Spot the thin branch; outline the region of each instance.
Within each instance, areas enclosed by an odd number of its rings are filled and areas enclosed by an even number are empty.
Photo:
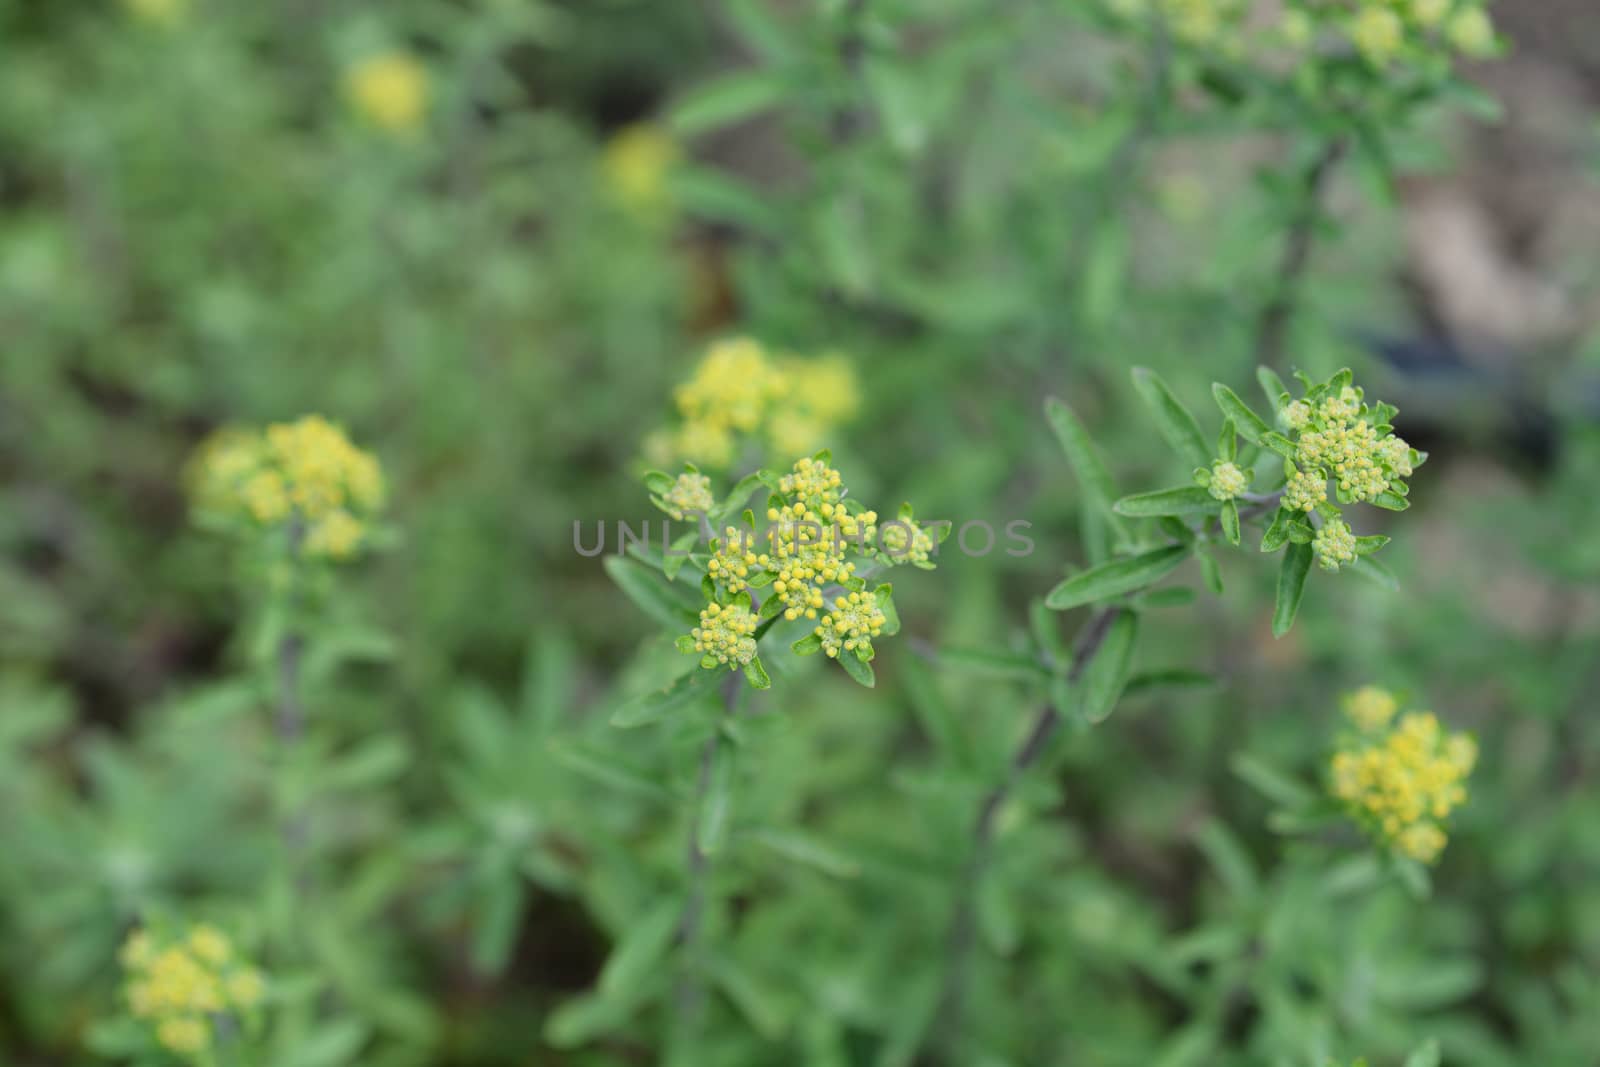
[[[981,806],[974,826],[972,846],[961,874],[947,942],[947,968],[935,1018],[940,1035],[934,1058],[953,1063],[961,1035],[976,924],[976,897],[990,862],[998,815],[1018,783],[1042,756],[1061,724],[1060,711],[1048,703],[1040,708],[1027,734],[1011,760],[1006,777],[987,794]],[[1100,650],[1113,622],[1123,612],[1121,607],[1103,607],[1084,626],[1075,641],[1067,673],[1068,682],[1077,682]]]
[[[1276,275],[1277,283],[1273,297],[1263,309],[1257,324],[1254,353],[1257,365],[1276,368],[1282,363],[1286,338],[1297,303],[1300,286],[1313,250],[1316,228],[1322,216],[1325,191],[1332,173],[1346,152],[1348,142],[1341,138],[1330,141],[1307,170],[1303,178],[1301,203],[1287,233]]]

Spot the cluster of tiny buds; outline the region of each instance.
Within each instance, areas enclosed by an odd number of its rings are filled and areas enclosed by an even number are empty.
[[[710,478],[695,471],[688,471],[679,475],[673,485],[663,496],[667,512],[674,520],[682,520],[686,514],[707,512],[712,506],[714,501],[710,488]]]
[[[1234,499],[1246,492],[1250,479],[1249,475],[1233,462],[1219,459],[1208,472],[1202,471],[1203,483],[1212,497],[1220,501],[1226,501]]]
[[[691,631],[695,650],[719,665],[746,665],[756,656],[757,643],[753,635],[757,626],[757,620],[748,607],[739,604],[725,605],[710,603],[700,612],[700,625]]]
[[[1326,521],[1316,533],[1313,540],[1313,547],[1320,565],[1326,570],[1337,572],[1340,566],[1355,562],[1357,542],[1350,528],[1341,518],[1331,518]]]
[[[871,658],[871,640],[880,635],[887,620],[878,603],[877,596],[871,591],[858,591],[839,596],[833,603],[833,610],[824,617],[814,631],[821,640],[823,651],[831,658],[837,658],[842,651],[857,652],[864,648],[868,653],[864,658]]]

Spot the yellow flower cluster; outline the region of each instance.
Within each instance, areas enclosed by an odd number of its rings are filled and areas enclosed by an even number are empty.
[[[200,446],[190,464],[187,480],[196,509],[203,514],[277,528],[293,522],[303,536],[301,547],[308,555],[339,560],[353,556],[367,540],[367,520],[384,502],[384,482],[377,459],[352,444],[342,429],[316,414],[293,422],[270,425],[264,433],[235,428],[221,429]]]
[[[164,25],[174,25],[183,19],[188,6],[188,0],[124,0],[124,4],[135,17],[150,23]]]
[[[771,525],[763,533],[728,525],[711,542],[703,585],[710,603],[702,612],[700,626],[677,641],[681,651],[700,653],[703,668],[749,664],[756,654],[755,629],[765,621],[810,619],[818,625],[796,652],[803,655],[826,647],[835,658],[841,649],[854,651],[861,660],[871,659],[871,638],[880,634],[891,613],[887,585],[869,593],[852,554],[868,557],[874,567],[910,562],[929,569],[935,539],[913,521],[908,505],[902,518],[879,529],[877,513],[854,505],[826,452],[797,460],[783,476],[759,475],[774,491],[765,515]],[[760,611],[752,617],[752,604],[759,600]],[[746,523],[754,522],[753,513],[746,511]]]
[[[690,636],[694,639],[694,650],[714,660],[719,665],[737,664],[741,666],[750,662],[756,655],[757,643],[753,636],[758,621],[746,606],[707,604],[700,614],[700,626],[693,629]]]
[[[842,651],[857,652],[864,648],[868,653],[861,658],[870,659],[872,650],[871,640],[880,635],[886,621],[886,616],[879,607],[876,594],[869,591],[858,591],[839,596],[833,602],[833,610],[823,617],[814,632],[821,639],[823,652],[831,658],[837,658]]]
[[[812,452],[833,429],[855,415],[860,399],[851,364],[836,355],[811,359],[775,356],[753,338],[742,337],[716,342],[708,350],[690,378],[676,389],[673,397],[680,422],[676,428],[655,433],[646,442],[647,458],[664,466],[682,460],[722,469],[735,462],[741,441],[758,440],[780,455]]]
[[[1388,489],[1391,477],[1399,475],[1392,460],[1398,455],[1409,456],[1409,445],[1392,435],[1381,439],[1367,418],[1360,417],[1360,391],[1346,386],[1338,395],[1324,399],[1299,438],[1295,456],[1302,469],[1323,471],[1331,476],[1342,491],[1341,499],[1371,501]]]
[[[1361,823],[1398,852],[1424,863],[1434,862],[1447,841],[1445,824],[1451,812],[1467,800],[1466,781],[1477,759],[1477,745],[1467,733],[1445,733],[1433,713],[1413,710],[1393,721],[1399,703],[1385,691],[1370,686],[1346,698],[1346,713],[1358,731],[1337,750],[1331,764],[1331,791]]]
[[[131,1014],[152,1024],[157,1040],[168,1050],[182,1057],[199,1058],[211,1048],[215,1018],[252,1012],[260,1003],[266,990],[264,978],[257,969],[242,960],[229,939],[214,926],[199,923],[179,936],[160,937],[143,928],[132,932],[118,956],[127,974],[125,993]]]
[[[1244,11],[1244,4],[1237,0],[1108,0],[1108,5],[1115,14],[1128,19],[1147,19],[1154,9],[1158,10],[1168,29],[1177,38],[1191,44],[1206,44],[1216,41]]]
[[[345,89],[350,105],[368,122],[391,133],[410,134],[419,128],[425,118],[428,104],[429,84],[427,69],[414,57],[403,51],[390,51],[363,59],[350,68],[345,77]]]
[[[1330,26],[1373,66],[1384,67],[1409,54],[1420,55],[1451,51],[1470,58],[1491,55],[1498,46],[1494,26],[1481,0],[1357,0],[1342,4],[1315,4],[1305,8],[1286,7],[1281,26],[1284,38],[1294,44],[1306,45],[1315,41],[1318,18]]]
[[[1199,472],[1205,475],[1205,484],[1211,496],[1221,502],[1236,498],[1248,489],[1249,480],[1245,472],[1234,463],[1229,461],[1217,461],[1208,472]]]
[[[685,472],[678,476],[673,486],[662,496],[672,519],[683,520],[685,513],[709,511],[714,502],[709,477],[695,472]]]
[[[625,209],[642,218],[657,217],[666,205],[666,178],[680,154],[677,142],[662,128],[649,123],[639,123],[624,128],[611,137],[604,147],[601,169],[612,194]]]
[[[930,561],[934,546],[934,539],[924,528],[910,518],[900,518],[878,527],[877,546],[897,562],[908,562],[914,564],[926,564]]]

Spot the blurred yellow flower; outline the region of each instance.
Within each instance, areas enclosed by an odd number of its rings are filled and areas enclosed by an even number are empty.
[[[1494,27],[1489,15],[1482,8],[1469,8],[1458,13],[1450,20],[1446,32],[1450,41],[1460,52],[1470,57],[1480,58],[1493,54],[1497,43]]]
[[[351,103],[359,114],[373,124],[394,133],[412,133],[420,126],[427,111],[429,83],[427,70],[417,59],[405,52],[391,51],[364,59],[351,68],[346,75],[346,92]]]
[[[165,25],[172,25],[181,21],[187,12],[189,0],[123,0],[124,6],[136,17],[147,22]]]
[[[677,428],[649,435],[645,443],[647,458],[663,467],[681,459],[717,469],[733,462],[740,438],[763,437],[774,453],[785,456],[814,452],[835,429],[855,415],[861,400],[851,363],[837,353],[811,359],[794,356],[774,357],[760,342],[745,336],[714,342],[689,379],[674,390],[674,402],[681,421]]]
[[[353,445],[340,427],[314,414],[290,423],[271,424],[263,433],[231,427],[219,431],[200,445],[186,472],[186,480],[197,514],[229,521],[242,521],[269,528],[295,521],[301,524],[301,548],[310,555],[340,560],[353,556],[366,540],[367,518],[381,508],[386,490],[377,458]]]
[[[666,177],[680,156],[679,145],[661,127],[647,122],[628,126],[612,136],[605,146],[602,161],[603,174],[614,196],[631,211],[644,216],[657,214],[667,203]]]
[[[1477,759],[1477,745],[1466,733],[1445,734],[1433,713],[1412,710],[1390,725],[1395,708],[1393,697],[1384,691],[1368,687],[1346,698],[1345,711],[1360,731],[1339,748],[1331,762],[1331,790],[1356,819],[1380,839],[1404,855],[1423,863],[1433,863],[1448,839],[1443,825],[1452,811],[1467,800],[1466,781]]]
[[[1378,66],[1385,65],[1399,54],[1405,42],[1405,27],[1400,17],[1394,11],[1382,6],[1367,6],[1360,11],[1350,29],[1351,41],[1359,52],[1370,62]]]
[[[201,1061],[213,1044],[213,1017],[254,1010],[265,994],[265,980],[256,968],[239,963],[233,942],[220,930],[209,924],[197,924],[182,934],[155,934],[143,928],[129,935],[118,957],[126,972],[125,996],[131,1013],[152,1025],[158,1043],[180,1057]]]

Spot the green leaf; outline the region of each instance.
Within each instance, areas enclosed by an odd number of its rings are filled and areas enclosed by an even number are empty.
[[[1251,409],[1230,389],[1221,383],[1213,383],[1213,394],[1218,405],[1224,415],[1234,421],[1238,428],[1240,434],[1253,443],[1261,444],[1263,435],[1271,431],[1271,427]]]
[[[1128,679],[1139,626],[1138,614],[1123,609],[1114,617],[1100,646],[1085,668],[1080,683],[1083,717],[1092,724],[1102,722],[1111,714],[1121,696]]]
[[[1370,535],[1355,538],[1355,551],[1358,556],[1367,556],[1379,550],[1391,540],[1387,535]]]
[[[664,579],[661,574],[639,563],[620,556],[608,556],[602,564],[610,577],[627,596],[650,617],[664,626],[674,629],[697,624],[699,615],[687,591]]]
[[[612,999],[623,999],[634,993],[664,966],[683,908],[682,901],[670,896],[659,901],[655,907],[629,924],[601,971],[597,985],[600,995]]]
[[[744,676],[753,688],[760,690],[769,689],[772,684],[771,680],[764,667],[758,655],[743,667]]]
[[[1046,415],[1079,484],[1086,496],[1106,514],[1116,532],[1120,532],[1120,521],[1110,512],[1117,495],[1112,479],[1094,443],[1073,411],[1062,401],[1054,397],[1048,397],[1045,402]]]
[[[703,83],[688,92],[670,111],[668,121],[674,132],[681,136],[692,137],[749,119],[778,103],[785,95],[785,83],[770,70],[757,69],[734,72]]]
[[[871,688],[875,687],[875,672],[870,664],[862,660],[851,651],[842,649],[836,660],[851,678],[864,687]]]
[[[643,477],[644,484],[651,492],[663,495],[670,491],[676,484],[676,480],[671,476],[659,470],[650,470],[645,473]]]
[[[1392,492],[1387,491],[1380,494],[1370,502],[1375,506],[1393,511],[1403,511],[1409,508],[1410,504],[1407,499]]]
[[[1440,1067],[1441,1059],[1441,1049],[1437,1040],[1429,1040],[1407,1057],[1403,1067]]]
[[[1076,574],[1060,583],[1047,595],[1046,605],[1054,610],[1066,610],[1092,602],[1118,596],[1151,585],[1176,569],[1190,554],[1190,547],[1182,545],[1174,545],[1157,549],[1129,558],[1118,559]]]
[[[1343,569],[1351,571],[1389,592],[1399,592],[1400,586],[1398,578],[1387,566],[1372,556],[1358,558],[1352,563],[1344,565]]]
[[[1292,810],[1302,810],[1310,807],[1318,801],[1318,794],[1297,780],[1247,754],[1239,753],[1232,758],[1231,767],[1237,776],[1277,804]]]
[[[1288,388],[1282,379],[1272,368],[1264,366],[1258,366],[1256,373],[1257,380],[1271,410],[1276,413],[1284,403],[1285,397],[1290,395]]]
[[[706,786],[697,817],[697,845],[703,854],[710,856],[719,852],[726,839],[730,817],[736,759],[736,746],[726,743],[713,744]]]
[[[901,628],[901,623],[892,596],[892,585],[886,583],[877,586],[874,592],[877,598],[878,606],[885,616],[885,623],[882,629],[883,635],[890,636],[897,634]]]
[[[1177,516],[1203,514],[1216,514],[1222,505],[1206,488],[1198,486],[1187,486],[1126,496],[1116,501],[1114,508],[1118,514],[1129,517]]]
[[[1294,459],[1296,452],[1296,446],[1288,437],[1276,431],[1269,430],[1261,435],[1261,444],[1287,459]]]
[[[630,729],[656,722],[668,712],[710,692],[716,680],[723,676],[723,672],[696,668],[684,674],[667,687],[630,699],[617,708],[609,720],[612,727]]]
[[[790,829],[764,828],[741,835],[741,839],[747,838],[785,857],[837,878],[854,878],[861,873],[860,864],[823,841],[798,831]]]
[[[699,539],[700,532],[691,529],[672,542],[671,551],[664,553],[662,564],[663,573],[669,581],[674,580],[684,564],[689,560],[689,553]]]
[[[490,977],[497,976],[504,970],[519,931],[526,894],[526,884],[518,873],[513,871],[492,881],[474,909],[475,924],[471,944],[471,965],[476,974]]]
[[[1292,626],[1303,594],[1304,586],[1313,558],[1313,549],[1308,545],[1295,543],[1291,545],[1284,555],[1278,579],[1272,631],[1276,637],[1283,637]]]
[[[1232,418],[1224,420],[1218,439],[1216,453],[1219,458],[1230,462],[1236,459],[1238,453],[1237,444],[1237,430]]]
[[[1277,551],[1289,540],[1289,526],[1291,514],[1288,510],[1280,507],[1275,514],[1272,522],[1263,535],[1259,551],[1266,553]]]
[[[1221,597],[1224,593],[1224,585],[1221,573],[1220,567],[1212,556],[1207,551],[1200,551],[1197,555],[1201,569],[1204,583],[1214,596]]]
[[[1037,680],[1049,672],[1035,659],[1024,653],[951,645],[938,648],[938,661],[940,666],[981,676],[1024,681]]]
[[[1238,546],[1241,540],[1240,518],[1236,500],[1230,499],[1223,504],[1221,515],[1222,529],[1227,540],[1231,545]]]
[[[791,649],[796,655],[805,656],[814,654],[821,650],[822,644],[821,637],[813,632],[793,643]]]
[[[1151,369],[1136,366],[1131,373],[1135,387],[1155,415],[1162,437],[1193,467],[1209,467],[1213,457],[1193,415],[1175,396],[1165,382]]]
[[[281,1067],[334,1067],[353,1062],[370,1037],[370,1027],[359,1019],[346,1018],[341,1020],[334,1020],[322,1025],[297,1042],[287,1047],[285,1054],[274,1061]]]
[[[1214,688],[1218,682],[1215,677],[1203,671],[1183,668],[1172,668],[1138,673],[1131,676],[1124,687],[1124,698],[1149,691],[1168,688],[1189,689]]]

